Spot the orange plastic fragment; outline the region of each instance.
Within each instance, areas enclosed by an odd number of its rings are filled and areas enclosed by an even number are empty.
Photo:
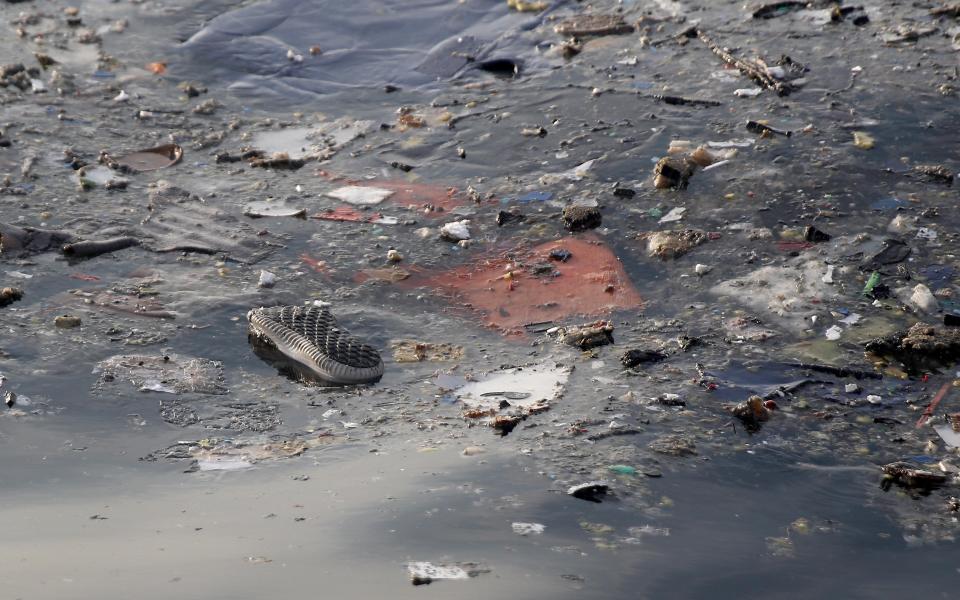
[[[157,62],[149,63],[146,68],[152,73],[156,75],[162,75],[166,73],[167,67],[166,62],[162,61]]]
[[[318,260],[305,253],[300,255],[300,260],[312,268],[317,272],[327,274],[329,271],[326,261]]]
[[[561,321],[574,316],[590,317],[604,315],[614,310],[635,309],[642,306],[642,298],[630,281],[620,261],[606,245],[596,239],[567,237],[563,239],[479,260],[474,263],[429,278],[426,284],[446,292],[469,308],[483,316],[488,324],[508,333],[519,331],[525,324]],[[573,255],[565,263],[548,258],[553,249],[565,249]],[[532,267],[550,263],[553,273],[533,274]]]

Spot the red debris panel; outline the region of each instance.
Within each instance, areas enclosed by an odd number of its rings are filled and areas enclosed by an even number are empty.
[[[412,182],[400,180],[373,180],[352,182],[353,185],[374,187],[389,190],[394,193],[384,202],[391,204],[404,207],[412,205],[421,208],[429,207],[433,209],[442,209],[448,211],[464,204],[464,197],[456,188],[439,186],[433,184]]]
[[[311,218],[325,220],[340,222],[358,222],[375,223],[383,217],[380,213],[363,212],[349,207],[337,207],[311,216]]]
[[[642,306],[641,296],[631,283],[620,261],[606,245],[596,239],[568,237],[529,248],[523,248],[486,258],[428,279],[426,285],[437,288],[449,294],[468,308],[482,315],[487,325],[512,333],[521,332],[524,325],[565,320],[574,316],[589,317],[603,315],[619,309],[635,309]]]

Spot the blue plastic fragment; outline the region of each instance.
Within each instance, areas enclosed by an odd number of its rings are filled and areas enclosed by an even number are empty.
[[[554,196],[553,192],[543,191],[534,191],[523,195],[517,200],[522,203],[539,202],[543,202],[551,200]]]
[[[948,265],[932,264],[919,269],[920,274],[924,276],[935,288],[944,287],[952,284],[956,271],[954,268]]]

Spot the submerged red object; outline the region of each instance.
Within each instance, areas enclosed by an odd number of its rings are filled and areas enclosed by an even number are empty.
[[[477,260],[472,263],[430,278],[426,284],[440,289],[484,317],[486,324],[510,333],[530,324],[559,321],[575,316],[601,316],[616,310],[635,309],[642,306],[642,298],[630,281],[620,261],[606,245],[595,239],[569,237],[532,247],[522,248]],[[570,255],[562,261],[552,257]]]

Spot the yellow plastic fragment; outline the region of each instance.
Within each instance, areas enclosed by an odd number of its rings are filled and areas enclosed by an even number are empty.
[[[520,12],[540,12],[549,7],[549,2],[538,0],[507,0],[508,7]]]
[[[875,141],[873,137],[864,132],[854,131],[853,134],[854,141],[853,142],[856,147],[860,149],[867,150],[872,149],[875,145]]]

